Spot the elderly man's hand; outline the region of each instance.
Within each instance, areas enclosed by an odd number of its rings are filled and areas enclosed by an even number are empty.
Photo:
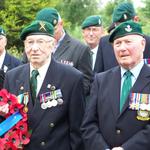
[[[9,104],[5,104],[5,105],[0,106],[0,116],[4,116],[8,113],[9,109]]]

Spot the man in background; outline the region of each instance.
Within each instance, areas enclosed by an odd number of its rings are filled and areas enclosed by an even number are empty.
[[[84,90],[86,95],[89,95],[91,85],[92,79],[93,81],[92,65],[90,53],[90,48],[79,41],[71,37],[64,29],[63,25],[63,21],[60,16],[60,15],[56,9],[52,8],[45,8],[41,10],[36,14],[36,20],[40,20],[49,22],[50,23],[54,26],[54,37],[56,41],[56,43],[55,47],[53,51],[53,55],[56,60],[62,63],[67,64],[75,68],[84,74]]]
[[[0,28],[0,89],[4,88],[3,87],[3,83],[5,75],[5,74],[7,71],[12,69],[22,64],[20,60],[9,54],[8,53],[6,50],[7,43],[7,39],[5,30],[1,27]]]
[[[113,67],[118,65],[118,64],[115,57],[112,45],[109,42],[109,35],[102,37],[99,44],[99,48],[98,48],[96,64],[95,69],[96,72],[103,72]],[[139,22],[139,18],[136,13],[134,7],[132,3],[128,2],[122,2],[124,3],[120,3],[114,10],[112,20],[112,25],[110,26],[108,31],[110,32],[122,22],[124,22],[128,20],[133,20],[135,22]],[[144,53],[144,58],[148,59],[149,57],[150,59],[150,37],[145,35],[146,43]]]
[[[100,39],[102,37],[103,33],[102,21],[101,17],[97,15],[92,15],[94,16],[89,16],[83,21],[82,26],[81,24],[83,38],[86,43],[90,48],[91,50],[92,66],[92,70],[94,71],[95,66],[96,62],[97,52]]]

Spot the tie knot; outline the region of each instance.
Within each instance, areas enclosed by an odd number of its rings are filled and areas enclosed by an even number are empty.
[[[131,77],[132,74],[129,70],[125,72],[124,75],[127,77]]]
[[[39,74],[38,70],[33,70],[32,73],[32,77],[35,77],[36,78]]]

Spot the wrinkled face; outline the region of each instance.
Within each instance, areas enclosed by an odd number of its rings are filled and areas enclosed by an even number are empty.
[[[38,69],[39,68],[42,66],[48,61],[49,57],[51,57],[51,52],[54,46],[53,43],[54,45],[54,38],[47,35],[29,35],[31,36],[27,36],[24,42],[25,47],[25,51],[30,62],[34,67]]]
[[[142,36],[138,35],[126,35],[126,36],[119,38],[115,39],[113,44],[114,50],[115,55],[118,62],[123,68],[130,69],[137,65],[143,58],[143,53],[145,46],[145,40]]]
[[[61,38],[63,30],[63,22],[62,21],[58,21],[58,22],[54,29],[54,37],[58,42],[60,38]]]
[[[89,27],[88,27],[84,29],[83,28],[82,34],[85,41],[90,47],[91,48],[93,49],[94,48],[98,45],[100,39],[103,33],[103,31],[102,27],[91,26]]]
[[[0,36],[0,56],[2,54],[5,49],[5,48],[7,44],[7,38],[5,36],[1,35]]]

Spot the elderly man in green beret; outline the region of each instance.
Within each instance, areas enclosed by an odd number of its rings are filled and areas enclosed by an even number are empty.
[[[34,21],[28,26],[23,29],[20,36],[25,46],[25,51],[30,63],[25,64],[7,73],[5,78],[4,87],[10,92],[21,97],[26,97],[26,100],[23,100],[24,110],[28,114],[28,119],[29,127],[32,131],[30,142],[25,146],[24,150],[84,150],[81,135],[80,127],[84,110],[84,101],[83,79],[83,75],[77,70],[71,66],[62,64],[55,61],[52,56],[52,50],[54,46],[54,29],[53,25],[47,22],[41,21]],[[8,110],[8,105],[0,107],[0,114],[3,116]]]
[[[91,48],[92,60],[92,68],[94,71],[94,67],[96,62],[96,58],[97,54],[98,46],[100,39],[102,36],[103,32],[102,21],[101,17],[97,15],[92,15],[94,16],[90,16],[85,19],[82,24],[82,26],[81,24],[83,38],[87,45]]]
[[[118,62],[119,66],[113,68],[103,73],[97,74],[94,81],[91,93],[91,99],[85,113],[85,115],[81,129],[83,133],[83,137],[85,144],[85,149],[88,150],[150,150],[150,141],[149,143],[150,136],[150,67],[143,62],[143,53],[145,45],[145,41],[143,33],[140,25],[132,21],[127,21],[117,26],[111,34],[109,40],[113,46],[115,55]]]
[[[95,67],[95,71],[98,72],[103,72],[113,67],[118,65],[118,63],[115,57],[112,45],[109,42],[109,36],[111,35],[105,35],[107,36],[103,36],[100,41],[97,56],[98,54],[98,59]],[[114,9],[112,16],[112,24],[109,28],[109,33],[116,27],[121,23],[129,20],[133,20],[135,22],[139,22],[139,18],[137,13],[136,12],[132,3],[128,2],[122,2],[124,3],[119,3]],[[146,38],[146,43],[144,51],[144,59],[149,59],[150,57],[150,37],[146,35],[144,35],[145,40]]]
[[[89,95],[91,84],[91,83],[93,80],[92,65],[90,52],[90,48],[84,44],[77,40],[71,37],[64,28],[63,21],[59,13],[56,9],[52,8],[43,8],[43,9],[38,12],[37,11],[36,18],[34,19],[39,20],[46,21],[50,23],[54,26],[54,37],[56,41],[56,44],[53,50],[53,57],[58,61],[64,64],[70,65],[78,70],[83,73],[84,77],[84,82],[83,82],[85,94],[88,95]]]

